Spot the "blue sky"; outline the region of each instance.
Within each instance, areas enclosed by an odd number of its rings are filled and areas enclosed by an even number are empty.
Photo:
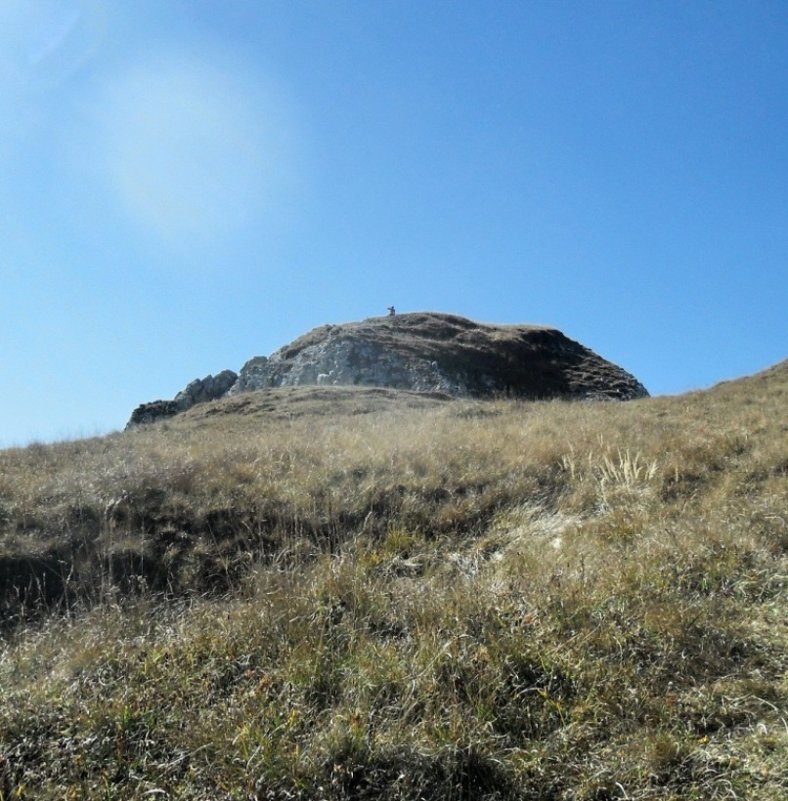
[[[191,380],[270,352],[313,326],[383,314],[387,308],[448,311],[484,321],[549,323],[634,373],[655,394],[677,393],[764,368],[788,355],[788,3],[780,2],[559,2],[480,0],[276,0],[2,0],[0,15],[0,446],[90,435],[121,428],[137,403],[172,396]]]

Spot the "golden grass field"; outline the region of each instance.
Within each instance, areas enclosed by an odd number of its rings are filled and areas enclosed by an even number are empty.
[[[0,451],[0,799],[176,799],[203,800],[319,799],[608,801],[614,799],[743,799],[781,801],[788,796],[788,362],[763,373],[692,394],[619,403],[456,401],[379,389],[331,388],[260,391],[200,406],[164,423],[98,438]]]

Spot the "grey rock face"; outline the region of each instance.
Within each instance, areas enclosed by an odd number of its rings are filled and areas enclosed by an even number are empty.
[[[188,384],[185,388],[176,395],[174,401],[178,407],[179,411],[184,411],[196,404],[216,399],[224,395],[235,383],[238,377],[234,371],[226,370],[215,376],[209,375],[202,379],[196,379]]]
[[[401,354],[390,350],[382,343],[340,334],[306,347],[291,358],[280,350],[269,358],[258,357],[249,361],[242,367],[232,393],[277,386],[314,385],[357,385],[380,386],[417,391],[435,391],[450,394],[463,394],[461,385],[449,375],[441,371],[437,361],[415,356],[405,357]]]

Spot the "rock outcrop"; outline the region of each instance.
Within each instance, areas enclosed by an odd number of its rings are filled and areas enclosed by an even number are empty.
[[[196,379],[190,383],[171,400],[159,400],[148,403],[143,403],[134,410],[128,423],[127,428],[173,416],[190,408],[196,404],[205,402],[219,398],[226,394],[237,381],[238,376],[233,370],[224,370],[215,376],[209,375],[202,379]]]
[[[379,386],[423,392],[437,392],[456,397],[487,397],[503,395],[533,399],[561,398],[603,400],[628,400],[648,396],[647,389],[630,374],[554,328],[529,325],[495,325],[479,323],[454,315],[434,313],[408,313],[337,325],[325,325],[312,330],[267,357],[259,355],[246,363],[237,375],[230,370],[191,383],[171,401],[158,401],[140,406],[133,412],[129,426],[172,415],[199,403],[222,396],[271,387],[307,385],[352,385]]]

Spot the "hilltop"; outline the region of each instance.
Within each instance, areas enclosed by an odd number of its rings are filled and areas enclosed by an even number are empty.
[[[528,399],[562,399],[627,400],[648,396],[648,392],[633,376],[552,327],[529,325],[496,325],[476,322],[456,315],[427,312],[420,312],[369,318],[363,321],[317,327],[267,357],[259,356],[249,360],[237,374],[231,370],[193,381],[173,399],[141,404],[131,415],[130,426],[172,416],[202,402],[258,389],[291,386],[375,386],[460,397],[490,398],[503,395]]]
[[[223,395],[159,422],[103,437],[0,451],[0,798],[214,801],[443,801],[586,801],[783,800],[788,782],[788,603],[788,426],[788,361],[764,372],[686,395],[601,403],[465,397],[368,386],[278,386]]]

